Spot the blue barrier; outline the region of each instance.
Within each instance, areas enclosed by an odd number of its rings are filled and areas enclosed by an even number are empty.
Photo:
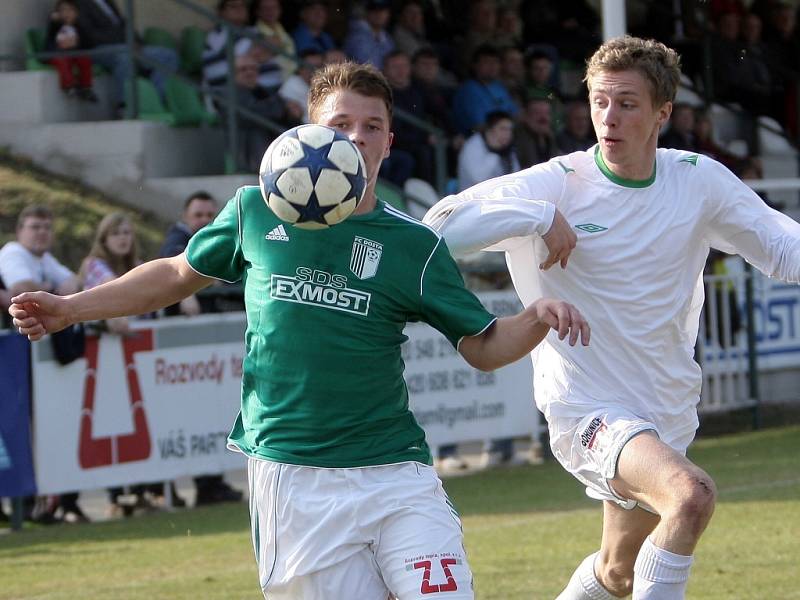
[[[31,399],[29,379],[30,375],[30,343],[24,336],[13,335],[0,335],[0,497],[15,497],[36,494],[36,488],[31,449],[30,410]]]

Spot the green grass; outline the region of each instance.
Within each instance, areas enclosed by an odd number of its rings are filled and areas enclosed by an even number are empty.
[[[24,160],[0,150],[0,247],[6,242],[15,239],[15,227],[18,213],[28,204],[44,204],[53,210],[55,238],[52,253],[65,265],[76,271],[91,247],[96,228],[103,216],[111,212],[122,211],[129,215],[135,224],[141,259],[148,260],[156,256],[166,231],[166,224],[151,215],[130,209],[105,195],[69,178],[49,173]]]
[[[25,529],[17,534],[0,536],[0,598],[83,599],[196,599],[260,598],[245,505],[228,505],[91,525]],[[715,478],[720,492],[715,518],[700,542],[687,597],[705,600],[800,600],[796,581],[800,548],[800,426],[698,440],[689,455]],[[463,515],[468,553],[475,576],[477,597],[484,600],[553,599],[580,560],[599,546],[601,510],[599,504],[586,499],[580,486],[552,462],[542,466],[501,469],[446,481],[446,488]]]

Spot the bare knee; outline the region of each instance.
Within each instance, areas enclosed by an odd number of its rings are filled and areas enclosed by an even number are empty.
[[[694,537],[699,537],[713,515],[717,493],[716,487],[713,481],[707,474],[698,470],[698,472],[681,473],[671,478],[671,488],[674,492],[673,496],[674,502],[669,514],[663,515],[666,519],[676,520],[683,529]]]

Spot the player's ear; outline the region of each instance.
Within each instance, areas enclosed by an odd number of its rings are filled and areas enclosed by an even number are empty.
[[[657,111],[657,122],[659,127],[663,127],[667,122],[670,118],[673,106],[672,102],[666,101]]]
[[[394,136],[393,132],[389,132],[388,139],[388,140],[383,158],[388,158],[390,155],[390,149],[392,145]]]

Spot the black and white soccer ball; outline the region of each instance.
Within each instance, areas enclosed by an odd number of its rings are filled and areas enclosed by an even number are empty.
[[[345,135],[329,127],[315,124],[308,124],[295,127],[283,133],[270,144],[263,157],[259,172],[260,187],[264,200],[278,218],[295,226],[308,229],[321,229],[340,223],[354,211],[363,197],[367,186],[366,169],[361,152]]]

